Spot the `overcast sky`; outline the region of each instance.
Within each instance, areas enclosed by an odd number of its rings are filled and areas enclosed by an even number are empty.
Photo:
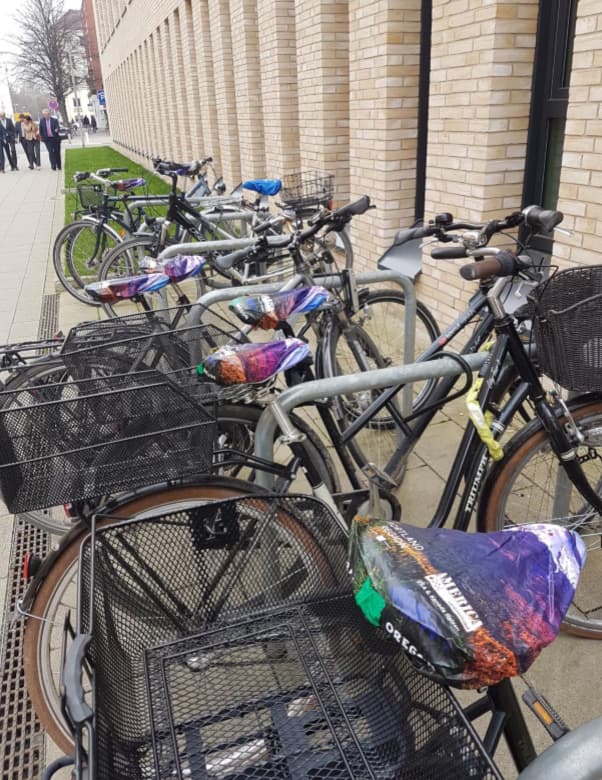
[[[19,3],[12,0],[0,0],[0,63],[3,64],[6,56],[3,52],[10,51],[11,47],[11,41],[18,28],[16,20],[19,14]],[[70,9],[81,8],[82,0],[63,0],[63,5],[65,10]]]

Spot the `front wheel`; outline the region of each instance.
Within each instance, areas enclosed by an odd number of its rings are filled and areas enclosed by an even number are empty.
[[[56,274],[64,289],[77,300],[92,306],[100,305],[92,300],[85,291],[85,284],[96,280],[103,258],[122,241],[118,233],[105,223],[97,221],[82,219],[66,225],[57,235],[53,248],[53,262]]]
[[[492,468],[484,487],[479,509],[479,530],[494,531],[535,522],[547,522],[561,525],[577,532],[581,537],[587,550],[587,558],[573,602],[565,618],[564,627],[567,632],[589,638],[602,639],[602,518],[583,498],[570,481],[552,449],[539,419],[534,419],[511,439],[505,447],[505,457]],[[602,495],[602,400],[589,398],[568,405],[583,440],[577,450],[582,462],[582,467],[589,483],[598,493]],[[563,425],[569,424],[567,418],[560,418]]]

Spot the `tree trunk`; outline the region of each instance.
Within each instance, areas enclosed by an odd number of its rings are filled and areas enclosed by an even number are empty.
[[[69,126],[70,120],[69,122],[69,117],[67,111],[66,105],[66,101],[65,97],[60,98],[56,97],[59,104],[59,109],[61,114],[62,122],[63,126]]]

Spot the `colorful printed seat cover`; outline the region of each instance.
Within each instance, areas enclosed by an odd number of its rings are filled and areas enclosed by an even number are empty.
[[[128,191],[135,188],[145,186],[147,182],[145,178],[130,178],[128,179],[118,180],[111,182],[112,187],[117,191]]]
[[[329,300],[329,294],[325,288],[318,286],[309,287],[257,296],[246,296],[234,299],[228,306],[237,315],[242,322],[264,330],[272,330],[288,319],[296,314],[305,314],[318,309]]]
[[[144,293],[156,292],[169,284],[171,279],[166,275],[161,273],[153,273],[136,276],[106,280],[88,284],[85,288],[90,297],[99,302],[108,302],[125,299],[130,299]]]
[[[238,345],[227,345],[217,350],[206,358],[198,368],[199,375],[207,377],[220,385],[253,384],[262,383],[281,372],[294,366],[309,357],[310,350],[307,344],[300,339],[290,338],[262,344],[253,343]]]
[[[446,529],[420,528],[399,523],[375,521],[358,515],[353,521],[350,549],[350,558],[356,602],[369,621],[387,632],[424,671],[458,687],[471,688],[494,684],[525,671],[556,636],[574,595],[585,558],[585,547],[579,535],[565,528],[549,524],[533,524],[493,533],[467,533]]]

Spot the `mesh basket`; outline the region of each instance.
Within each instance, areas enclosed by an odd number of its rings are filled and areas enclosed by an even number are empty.
[[[143,778],[199,778],[231,780],[340,780],[411,778],[499,778],[450,692],[418,674],[384,635],[366,622],[354,605],[346,573],[347,539],[325,506],[301,495],[278,498],[256,496],[189,507],[177,512],[102,528],[81,546],[79,630],[92,633],[89,655],[94,681],[96,763],[89,777],[97,780]]]
[[[80,185],[77,186],[78,198],[83,209],[93,209],[102,206],[104,195],[103,188],[99,185]]]
[[[196,383],[195,368],[206,354],[228,343],[240,343],[247,340],[234,325],[219,315],[204,311],[203,318],[211,321],[200,324],[187,324],[188,307],[177,307],[137,314],[101,321],[94,321],[80,324],[71,329],[64,343],[60,356],[73,378],[89,376],[91,371],[114,374],[152,370],[168,374],[180,385],[191,387]]]
[[[533,334],[537,349],[538,359],[542,371],[560,385],[569,390],[590,391],[599,390],[602,386],[602,265],[567,269],[557,273],[534,290],[530,296],[535,305],[535,314],[533,322]]]
[[[316,209],[320,206],[329,204],[333,197],[334,191],[334,175],[316,171],[306,171],[288,175],[283,181],[281,197],[286,206],[297,211],[307,209]]]
[[[2,393],[0,416],[0,487],[4,501],[11,512],[18,513],[111,494],[120,491],[197,473],[210,467],[216,423],[205,408],[191,399],[159,373],[150,371],[143,374],[100,377]]]

